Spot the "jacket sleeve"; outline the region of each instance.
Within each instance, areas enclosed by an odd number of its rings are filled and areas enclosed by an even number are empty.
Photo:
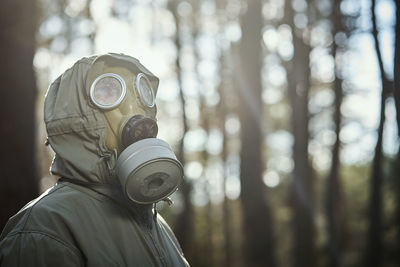
[[[59,267],[76,266],[84,266],[84,261],[79,250],[56,238],[45,233],[30,231],[20,232],[8,235],[0,243],[0,267],[21,267],[26,266],[39,267],[46,267],[55,266]]]

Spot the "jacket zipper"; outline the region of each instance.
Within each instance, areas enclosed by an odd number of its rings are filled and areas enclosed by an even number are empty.
[[[150,238],[155,249],[157,255],[163,267],[164,266],[168,266],[166,261],[165,254],[164,255],[163,251],[158,245],[150,229],[146,229],[146,231]],[[156,227],[155,225],[154,227]]]

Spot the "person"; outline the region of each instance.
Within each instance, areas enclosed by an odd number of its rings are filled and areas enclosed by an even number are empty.
[[[52,83],[47,92],[44,105],[44,117],[48,137],[46,142],[56,152],[51,167],[51,173],[60,177],[56,185],[28,204],[9,220],[0,237],[0,266],[58,266],[188,266],[179,244],[170,228],[155,208],[155,203],[165,200],[175,191],[183,176],[183,168],[166,142],[157,138],[156,108],[155,101],[159,80],[136,59],[127,55],[110,53],[81,59]]]

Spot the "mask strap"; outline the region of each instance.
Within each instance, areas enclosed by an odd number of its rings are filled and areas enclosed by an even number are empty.
[[[171,198],[167,197],[162,200],[163,201],[165,202],[169,205],[167,206],[171,206],[173,204],[173,200],[172,202]]]
[[[106,159],[105,159],[109,175],[110,178],[113,178],[115,175],[115,167],[118,155],[117,149],[113,149],[111,154],[109,154],[105,155]]]
[[[158,214],[157,210],[157,206],[155,205],[158,203],[153,203],[153,207],[154,211],[153,218],[156,223],[157,218],[157,214]],[[171,198],[167,197],[161,200],[165,202],[169,205],[167,206],[171,206],[173,204],[173,200],[172,202]]]
[[[153,207],[154,211],[153,218],[154,222],[157,222],[157,214],[158,214],[157,210],[157,206],[155,205],[158,203],[153,203]]]

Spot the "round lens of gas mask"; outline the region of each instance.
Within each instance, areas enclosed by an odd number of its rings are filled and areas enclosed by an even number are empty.
[[[101,75],[95,79],[91,86],[90,93],[90,97],[94,104],[100,108],[105,109],[110,109],[115,107],[120,104],[125,96],[126,92],[126,85],[123,79],[119,75],[112,73],[108,73]]]
[[[149,107],[153,107],[155,103],[155,98],[153,93],[153,89],[148,79],[143,73],[139,73],[136,78],[136,87],[140,97],[141,102],[146,106]]]

